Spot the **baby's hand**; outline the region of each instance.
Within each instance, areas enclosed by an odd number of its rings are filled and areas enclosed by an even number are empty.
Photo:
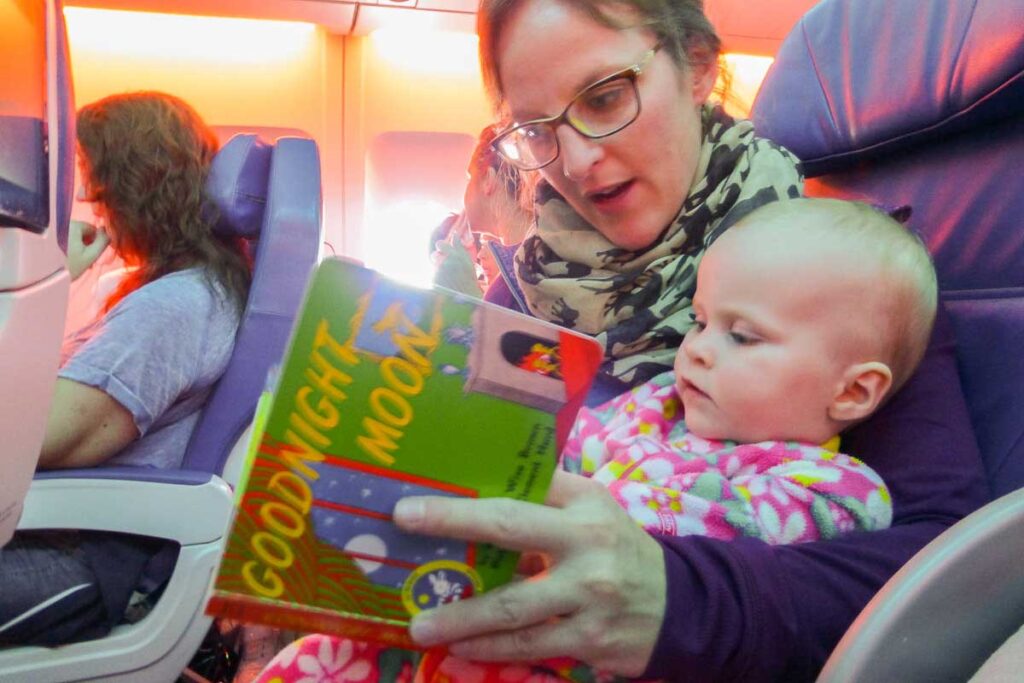
[[[108,236],[103,230],[92,224],[77,220],[71,220],[69,227],[67,254],[67,266],[72,280],[76,279],[90,267],[100,256],[107,247],[110,241]]]

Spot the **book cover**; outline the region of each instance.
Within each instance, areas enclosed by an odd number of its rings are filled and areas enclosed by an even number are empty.
[[[405,534],[392,524],[391,513],[399,498],[414,495],[501,497],[543,502],[563,442],[602,358],[601,345],[589,337],[443,289],[423,290],[403,285],[346,260],[333,258],[323,261],[313,275],[273,392],[263,401],[245,475],[237,492],[236,513],[207,610],[211,614],[300,630],[332,633],[409,648],[408,621],[416,612],[485,591],[510,580],[515,570],[517,554],[488,545]]]

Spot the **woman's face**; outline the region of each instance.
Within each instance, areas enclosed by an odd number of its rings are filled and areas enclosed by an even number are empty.
[[[590,140],[563,123],[558,129],[559,157],[539,172],[583,217],[615,245],[634,251],[653,243],[679,211],[696,173],[701,135],[700,107],[709,94],[717,72],[714,66],[679,67],[664,50],[659,50],[639,77],[640,115],[631,125],[607,138]],[[655,44],[653,33],[639,28],[616,30],[599,24],[584,13],[557,0],[526,0],[512,15],[500,34],[496,55],[506,103],[515,122],[558,115],[579,92],[603,77],[636,64]]]
[[[488,192],[488,169],[482,169],[471,164],[467,174],[467,183],[464,194],[464,206],[466,217],[472,230],[477,231],[495,231],[498,227],[493,224],[493,212],[490,203],[493,199]]]
[[[79,148],[77,154],[77,159],[79,183],[76,190],[75,200],[89,205],[92,213],[91,223],[99,229],[107,233],[113,244],[113,236],[110,229],[106,208],[103,203],[92,199],[92,191],[88,184],[90,175],[88,162]]]

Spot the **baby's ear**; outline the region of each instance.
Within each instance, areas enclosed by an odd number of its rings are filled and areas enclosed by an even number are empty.
[[[887,364],[876,361],[870,361],[849,366],[843,376],[843,382],[828,411],[829,417],[838,422],[849,423],[858,421],[872,414],[878,407],[892,386],[892,373]]]

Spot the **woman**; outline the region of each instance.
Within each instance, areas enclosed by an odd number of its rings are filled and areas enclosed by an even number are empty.
[[[178,467],[203,402],[227,364],[251,275],[247,253],[240,239],[214,235],[204,193],[205,178],[218,145],[215,136],[186,102],[158,92],[112,96],[82,108],[78,115],[79,164],[83,182],[81,198],[92,203],[100,230],[91,246],[83,248],[94,259],[100,255],[95,246],[107,242],[131,270],[104,304],[104,317],[80,331],[66,347],[40,461],[41,468],[126,464]],[[81,261],[73,240],[69,262]]]
[[[410,634],[422,646],[447,645],[454,656],[477,660],[528,662],[569,655],[598,668],[625,676],[693,681],[811,681],[856,614],[892,573],[933,537],[986,500],[983,472],[959,387],[949,321],[942,315],[919,372],[874,417],[843,434],[843,449],[867,461],[890,487],[894,501],[893,528],[790,546],[769,546],[755,539],[724,541],[695,536],[672,538],[646,535],[629,519],[598,482],[557,471],[545,506],[498,499],[406,498],[395,507],[394,520],[407,531],[493,543],[526,553],[522,565],[533,577],[415,616]],[[486,298],[512,306],[517,287],[530,313],[604,338],[608,351],[603,371],[605,397],[667,369],[690,320],[695,268],[709,242],[757,205],[802,194],[801,182],[791,155],[705,104],[714,82],[719,43],[697,0],[482,0],[478,27],[483,74],[500,115],[516,122],[494,142],[508,161],[538,172],[537,227],[518,251],[514,283],[498,282]],[[328,641],[299,643],[281,655],[290,662],[298,652],[335,655]]]
[[[81,198],[92,203],[98,227],[73,226],[69,241],[69,269],[80,275],[109,245],[131,269],[105,303],[103,317],[79,331],[65,348],[39,462],[41,469],[119,465],[178,468],[202,406],[228,363],[250,280],[249,257],[240,240],[216,236],[205,196],[205,180],[218,143],[214,134],[187,103],[164,93],[143,92],[109,97],[81,108],[77,118],[79,161],[83,184]],[[120,619],[141,569],[154,549],[140,539],[97,534],[19,533],[0,555],[0,642],[55,644],[98,635]],[[24,621],[10,621],[73,585],[77,591],[69,607],[60,602]]]
[[[470,228],[473,232],[490,234],[505,244],[518,244],[524,239],[532,221],[532,212],[522,205],[522,175],[514,166],[503,159],[493,145],[496,136],[502,129],[497,123],[484,128],[479,135],[467,172],[468,180],[464,195],[465,214]]]
[[[447,217],[432,238],[432,248],[436,249],[434,259],[437,264],[434,283],[475,296],[481,296],[480,285],[486,287],[497,279],[500,273],[511,273],[511,257],[519,243],[523,240],[532,221],[532,212],[523,205],[522,174],[499,155],[493,144],[496,134],[502,130],[499,125],[493,124],[484,128],[479,135],[467,171],[467,183],[464,194],[464,212]]]
[[[505,500],[405,499],[394,511],[397,523],[410,531],[490,542],[527,552],[527,564],[544,571],[527,580],[416,616],[410,632],[421,645],[450,644],[452,654],[472,659],[520,661],[570,654],[596,667],[630,676],[692,680],[810,680],[862,606],[902,563],[936,535],[986,499],[981,463],[960,394],[949,321],[941,316],[930,349],[917,375],[875,417],[844,434],[843,449],[869,462],[889,485],[895,502],[893,528],[821,542],[772,547],[751,539],[727,542],[697,537],[670,539],[641,534],[597,483],[558,472],[546,507]],[[517,254],[516,277],[531,313],[605,338],[608,349],[604,372],[609,384],[632,386],[664,368],[686,330],[696,264],[708,242],[756,205],[802,192],[791,156],[704,104],[713,84],[718,43],[698,0],[483,0],[479,13],[481,61],[486,82],[501,112],[517,123],[495,142],[508,159],[539,171],[538,226]],[[488,293],[491,300],[509,300],[507,287]]]

